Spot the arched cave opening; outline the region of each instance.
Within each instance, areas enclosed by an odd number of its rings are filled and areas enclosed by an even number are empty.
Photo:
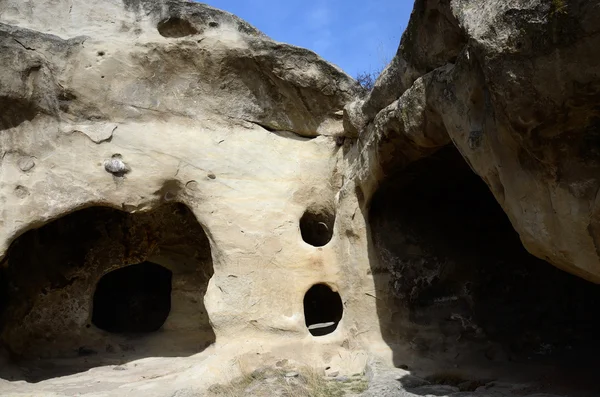
[[[343,315],[343,304],[339,293],[334,291],[327,284],[315,284],[306,293],[304,299],[304,312],[306,325],[310,333],[314,336],[321,336],[329,334],[335,331]]]
[[[11,360],[26,369],[33,362],[66,360],[70,363],[45,371],[36,363],[23,377],[31,382],[76,372],[118,360],[122,362],[135,358],[159,356],[163,357],[186,356],[198,353],[216,340],[204,303],[204,298],[213,269],[210,245],[206,234],[190,209],[181,203],[168,203],[150,211],[131,214],[111,208],[94,206],[76,211],[23,234],[12,243],[0,271],[0,345],[10,353]]]
[[[171,304],[171,288],[172,272],[162,266],[148,262],[144,262],[115,270],[103,276],[98,283],[93,298],[93,304],[92,323],[97,327],[108,332],[119,333],[145,333],[154,332],[160,329],[169,315]]]
[[[384,338],[396,353],[395,364],[417,366],[420,358],[430,358],[441,368],[471,368],[471,376],[477,369],[506,364],[513,375],[521,368],[532,368],[539,364],[550,365],[557,376],[545,374],[548,378],[565,379],[565,367],[579,376],[594,368],[600,349],[600,317],[596,314],[600,303],[600,287],[556,268],[526,251],[506,215],[483,180],[473,172],[454,146],[447,146],[431,156],[420,160],[389,176],[379,188],[371,200],[368,212],[374,262],[372,272],[377,290],[393,296],[388,299],[378,298],[378,309]]]
[[[304,241],[309,244],[316,247],[322,247],[329,243],[333,236],[333,229],[335,221],[335,213],[331,210],[327,208],[310,208],[305,211],[299,222],[301,234]]]

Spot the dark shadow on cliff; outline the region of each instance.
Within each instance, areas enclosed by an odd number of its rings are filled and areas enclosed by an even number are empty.
[[[429,376],[432,383],[458,386],[459,383],[507,378],[538,382],[556,388],[570,390],[591,386],[600,350],[600,317],[596,314],[600,303],[600,287],[562,271],[527,253],[505,214],[483,181],[473,173],[458,151],[452,146],[447,146],[428,158],[420,160],[389,176],[379,188],[368,205],[371,263],[378,299],[378,313],[384,338],[394,352],[394,365],[414,370],[418,376]]]
[[[0,342],[4,351],[0,378],[34,382],[84,371],[101,365],[118,365],[146,357],[182,357],[198,353],[214,342],[215,338],[203,300],[213,269],[210,246],[207,236],[189,208],[181,203],[162,204],[155,210],[132,214],[105,207],[91,207],[74,212],[22,235],[13,242],[0,272],[0,331]]]

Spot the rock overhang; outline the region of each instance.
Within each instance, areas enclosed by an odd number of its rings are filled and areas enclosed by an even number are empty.
[[[534,165],[523,152],[502,176],[498,164],[488,161],[508,154],[487,135],[492,122],[486,115],[498,100],[486,85],[498,76],[483,68],[480,57],[486,54],[484,22],[473,19],[473,7],[450,7],[449,2],[419,2],[397,56],[379,79],[373,91],[358,99],[360,90],[351,78],[310,51],[273,41],[237,17],[202,4],[174,1],[107,1],[100,8],[88,2],[26,3],[9,0],[0,5],[3,58],[0,103],[6,104],[0,118],[0,175],[3,185],[0,191],[0,245],[5,265],[10,264],[9,245],[34,230],[39,231],[76,213],[104,206],[134,216],[146,216],[176,203],[185,206],[206,235],[214,272],[200,298],[206,305],[207,348],[196,343],[195,369],[182,377],[215,366],[224,371],[241,356],[259,365],[285,357],[361,371],[368,353],[377,353],[396,362],[421,355],[425,346],[435,352],[439,344],[426,345],[429,335],[438,341],[453,337],[459,321],[477,335],[478,325],[470,323],[468,312],[452,313],[441,334],[427,323],[421,312],[450,310],[429,304],[456,300],[427,291],[417,311],[392,297],[404,295],[411,267],[396,268],[417,251],[425,262],[433,259],[414,242],[393,261],[399,239],[377,246],[378,233],[393,239],[404,226],[393,209],[387,215],[391,232],[375,225],[382,220],[372,211],[373,197],[388,187],[407,166],[456,145],[469,167],[481,175],[520,232],[527,230],[537,240],[525,244],[540,257],[544,252],[531,249],[550,233],[544,219],[512,214],[507,174],[521,175],[523,165]],[[302,300],[315,285],[326,285],[340,295],[343,312],[308,325]],[[590,188],[583,179],[569,189],[578,198],[585,198]],[[83,344],[74,350],[87,360],[93,350]],[[503,361],[497,345],[487,349],[485,355]],[[439,24],[444,34],[432,38],[428,23]],[[310,332],[315,325],[333,332],[316,338]],[[569,280],[567,284],[585,295],[589,289]],[[453,273],[446,268],[443,280],[454,287]],[[566,259],[574,274],[583,262]],[[501,16],[505,8],[493,6],[489,15]],[[149,258],[142,257],[125,261],[133,267]],[[180,255],[164,261],[185,261],[190,252]],[[540,270],[541,280],[561,280]],[[574,233],[575,247],[588,238]],[[540,165],[527,170],[530,183]],[[93,315],[93,307],[84,305],[84,317]],[[545,9],[545,5],[534,1],[526,7]],[[439,256],[430,271],[435,282]],[[423,292],[421,284],[414,291],[416,298]],[[240,335],[253,346],[245,348]],[[203,364],[215,351],[217,358]],[[470,290],[458,297],[469,299]],[[441,353],[439,363],[449,358]]]

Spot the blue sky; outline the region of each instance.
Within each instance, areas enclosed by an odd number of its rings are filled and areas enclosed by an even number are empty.
[[[400,37],[406,27],[413,5],[412,0],[202,0],[207,4],[230,12],[245,20],[275,40],[311,49],[327,60],[337,65],[354,77],[358,72],[367,71],[375,72],[381,69],[391,60],[397,49]]]

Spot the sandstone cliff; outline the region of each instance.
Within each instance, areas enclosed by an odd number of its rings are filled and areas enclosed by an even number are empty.
[[[598,352],[600,278],[598,122],[600,82],[596,49],[600,47],[600,4],[596,1],[524,1],[418,0],[396,55],[368,93],[341,70],[310,51],[275,41],[235,16],[204,4],[175,0],[42,0],[38,1],[0,0],[0,394],[14,396],[145,396],[149,397],[217,395],[480,396],[548,395],[592,396]]]
[[[597,201],[599,166],[597,149],[598,105],[599,98],[598,61],[594,49],[600,45],[598,4],[593,1],[564,1],[482,2],[418,1],[395,58],[380,77],[367,97],[347,105],[345,115],[346,130],[351,134],[361,130],[359,145],[371,148],[363,151],[356,166],[358,174],[376,172],[363,178],[367,185],[389,173],[450,143],[454,144],[471,167],[486,183],[510,219],[525,246],[533,254],[563,269],[595,282],[600,282],[600,268]]]

